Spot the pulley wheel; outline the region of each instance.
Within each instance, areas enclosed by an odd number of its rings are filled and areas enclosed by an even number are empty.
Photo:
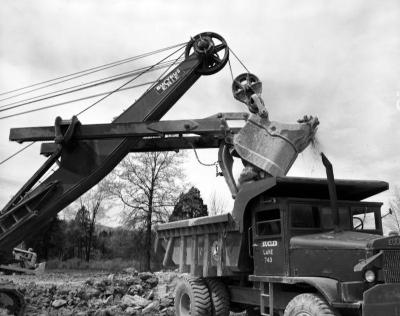
[[[216,73],[224,67],[228,61],[229,57],[229,48],[224,38],[218,34],[211,32],[205,32],[195,36],[195,37],[190,40],[186,47],[185,54],[185,58],[187,58],[194,53],[200,57],[202,61],[202,63],[197,72],[202,75],[210,75]]]
[[[256,94],[260,95],[262,91],[262,82],[258,78],[258,77],[253,74],[249,73],[243,73],[236,77],[232,84],[232,91],[234,98],[246,104],[247,104],[250,99],[251,95],[255,93]]]

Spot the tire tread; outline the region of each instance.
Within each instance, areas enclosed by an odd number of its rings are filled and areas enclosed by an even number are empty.
[[[191,303],[192,305],[191,309],[193,316],[209,316],[211,312],[211,302],[210,297],[207,286],[203,279],[194,277],[185,274],[180,277],[181,278],[181,282],[185,283],[187,288],[192,292],[193,299]]]
[[[285,309],[284,316],[296,316],[298,311],[302,309],[302,308],[306,310],[316,316],[340,316],[339,312],[330,307],[326,301],[321,295],[312,293],[304,293],[298,295],[291,300]]]
[[[207,278],[205,281],[208,287],[210,293],[212,313],[211,316],[229,316],[230,312],[230,297],[227,289],[225,284],[221,280],[212,278]]]

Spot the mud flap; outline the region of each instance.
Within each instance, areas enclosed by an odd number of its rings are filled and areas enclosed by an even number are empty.
[[[385,315],[390,316],[400,316],[400,284],[379,284],[368,290],[364,293],[363,316],[370,316]]]

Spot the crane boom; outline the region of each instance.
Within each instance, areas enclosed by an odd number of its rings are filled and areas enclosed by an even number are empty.
[[[2,253],[10,251],[12,247],[42,228],[46,223],[60,211],[96,184],[103,178],[131,151],[151,150],[164,150],[180,144],[184,147],[188,147],[189,138],[185,140],[186,146],[178,139],[147,139],[136,133],[135,128],[147,130],[147,136],[157,136],[163,134],[163,125],[157,126],[156,121],[162,118],[175,103],[197,80],[202,75],[208,75],[216,72],[224,67],[229,57],[229,50],[225,41],[222,37],[215,33],[207,32],[196,36],[186,45],[185,59],[145,93],[133,104],[110,124],[99,127],[103,134],[92,137],[75,138],[75,134],[80,135],[85,134],[91,127],[84,127],[75,117],[67,126],[60,118],[56,119],[55,132],[52,137],[48,137],[49,128],[39,129],[31,128],[20,130],[25,134],[37,134],[36,140],[55,140],[53,144],[43,144],[42,152],[50,156],[47,160],[3,209],[0,214],[0,249]],[[216,134],[209,131],[209,144],[206,137],[200,141],[192,136],[191,141],[201,143],[204,147],[209,146],[214,147],[219,146],[218,139],[222,134],[219,122]],[[190,123],[180,122],[181,128],[175,126],[175,132],[192,132]],[[59,168],[38,185],[38,181],[56,162]],[[144,124],[134,124],[131,122],[154,122],[153,126]],[[15,130],[11,132],[11,139],[22,141],[27,139],[14,138]],[[131,130],[126,134],[114,132],[124,130]],[[222,59],[218,54],[223,53]]]

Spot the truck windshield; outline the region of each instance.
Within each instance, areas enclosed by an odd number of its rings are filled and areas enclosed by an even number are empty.
[[[334,225],[332,215],[332,209],[328,206],[314,205],[300,204],[291,204],[291,227],[297,230],[330,230],[334,228]],[[345,229],[351,229],[350,214],[349,207],[343,206],[339,206],[339,216],[340,226]]]
[[[299,233],[302,231],[324,231],[334,229],[334,226],[331,207],[327,204],[318,204],[294,203],[290,205],[291,228]],[[339,216],[339,223],[341,228],[347,230],[361,230],[367,232],[378,232],[381,230],[380,219],[380,211],[379,206],[369,205],[365,203],[358,205],[354,203],[347,206],[343,204],[338,206]]]

